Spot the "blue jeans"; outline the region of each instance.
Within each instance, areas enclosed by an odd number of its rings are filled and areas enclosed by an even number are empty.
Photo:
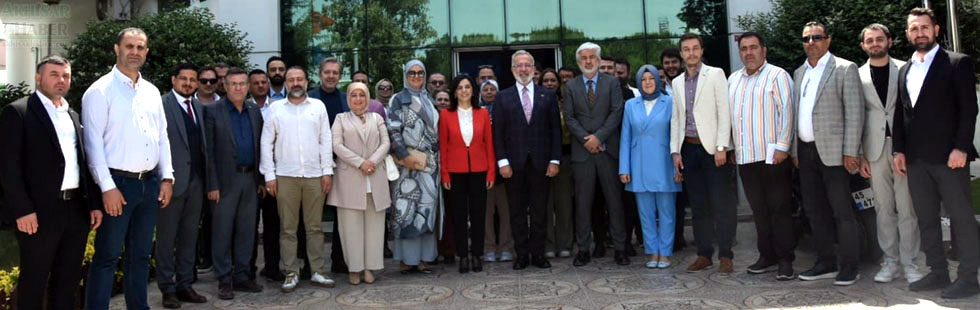
[[[157,199],[159,191],[159,179],[155,178],[141,181],[137,179],[113,176],[113,180],[126,202],[120,216],[105,216],[97,232],[94,246],[95,250],[86,284],[86,309],[93,310],[108,309],[118,259],[125,243],[123,284],[127,309],[149,309],[147,299],[147,291],[150,257],[153,245],[153,236],[157,215],[160,205]]]

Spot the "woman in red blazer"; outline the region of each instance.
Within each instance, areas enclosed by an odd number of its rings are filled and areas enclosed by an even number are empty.
[[[493,187],[496,174],[496,164],[490,118],[488,110],[480,107],[474,96],[476,84],[472,78],[465,74],[453,79],[450,106],[440,112],[439,133],[441,155],[440,159],[443,187],[449,191],[447,206],[453,207],[452,218],[456,251],[459,258],[459,273],[468,273],[471,268],[475,272],[481,272],[484,240],[487,191]]]

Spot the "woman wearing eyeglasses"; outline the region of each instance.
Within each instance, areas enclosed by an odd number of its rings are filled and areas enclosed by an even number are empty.
[[[390,100],[394,95],[394,91],[392,82],[387,79],[383,79],[376,83],[375,88],[375,93],[376,97],[375,99],[383,104],[387,113],[390,105]]]
[[[425,88],[426,70],[424,64],[418,60],[411,60],[404,67],[404,89],[391,99],[387,122],[391,139],[391,151],[399,165],[399,178],[391,184],[393,205],[392,224],[392,232],[396,237],[394,259],[401,262],[401,272],[406,273],[433,273],[424,263],[434,261],[437,254],[435,231],[441,225],[443,208],[440,185],[441,181],[439,170],[438,129],[439,113],[436,109],[433,100]]]

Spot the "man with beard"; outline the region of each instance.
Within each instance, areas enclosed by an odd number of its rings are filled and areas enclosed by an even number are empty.
[[[280,281],[284,279],[279,269],[279,240],[280,224],[275,196],[267,195],[263,190],[259,194],[257,213],[262,218],[263,230],[262,236],[263,254],[265,265],[260,273],[263,276],[272,281]],[[259,109],[263,118],[267,117],[273,102],[269,94],[269,78],[265,71],[255,69],[248,73],[250,98],[246,100],[255,104]],[[250,262],[249,279],[255,280],[257,268],[256,263],[257,258],[258,238],[256,238]],[[256,222],[256,234],[258,227],[258,216]]]
[[[661,52],[661,63],[667,79],[662,81],[665,85],[665,89],[669,95],[673,95],[672,80],[679,75],[680,75],[682,67],[682,61],[683,61],[678,48],[667,48]],[[682,217],[683,213],[678,213],[678,217]],[[682,222],[676,222],[679,223],[682,225]],[[677,240],[675,240],[676,245]]]
[[[435,93],[435,90],[447,90],[448,86],[445,75],[441,73],[435,72],[430,74],[426,86],[427,90],[430,95]]]
[[[861,33],[860,46],[869,56],[867,62],[858,69],[863,89],[864,108],[866,115],[862,140],[861,175],[870,180],[874,197],[877,220],[877,238],[884,255],[881,268],[874,278],[875,282],[887,283],[900,276],[903,270],[907,281],[911,283],[917,281],[923,277],[916,263],[920,245],[920,236],[906,177],[900,176],[892,169],[892,140],[893,116],[895,112],[898,92],[898,71],[906,62],[889,57],[888,53],[892,43],[891,33],[886,26],[875,23],[864,28]]]
[[[272,101],[277,101],[286,98],[287,91],[284,86],[285,80],[286,63],[282,57],[276,56],[271,56],[267,61],[267,67],[266,71],[268,75],[269,84],[271,84],[271,87],[269,96]]]
[[[216,91],[219,96],[225,96],[226,92],[224,82],[224,78],[227,74],[230,68],[228,64],[223,62],[219,62],[214,65],[214,69],[216,73],[218,80],[217,90]]]
[[[620,58],[615,58],[615,76],[619,79],[621,84],[624,89],[629,89],[633,96],[627,98],[624,90],[624,99],[627,99],[640,96],[639,90],[635,87],[629,85],[630,72],[631,72],[629,63],[626,59]]]
[[[213,104],[222,98],[216,93],[219,85],[219,79],[215,70],[213,67],[205,66],[198,69],[198,80],[199,84],[197,90],[194,94],[194,99],[198,101],[203,105]]]
[[[976,78],[973,72],[974,61],[970,56],[942,49],[936,42],[940,29],[932,10],[925,8],[915,8],[908,14],[906,33],[908,40],[917,48],[911,59],[898,73],[900,106],[896,108],[893,131],[894,168],[900,176],[908,175],[910,193],[918,220],[922,245],[930,271],[924,278],[909,285],[909,291],[921,291],[945,288],[942,292],[942,298],[966,298],[980,293],[977,277],[980,255],[977,224],[972,210],[969,165],[977,156],[973,141],[977,111]],[[942,245],[942,233],[939,213],[941,205],[951,220],[954,245],[960,261],[957,280],[951,285],[945,256]]]

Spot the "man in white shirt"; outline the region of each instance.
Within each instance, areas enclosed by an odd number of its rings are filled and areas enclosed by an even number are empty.
[[[86,309],[107,309],[112,290],[117,263],[125,241],[126,247],[124,262],[126,273],[123,283],[127,307],[131,309],[147,309],[147,287],[149,275],[149,265],[158,210],[166,207],[170,202],[174,179],[166,119],[159,90],[141,76],[139,69],[145,62],[148,51],[148,37],[140,28],[127,28],[120,31],[114,47],[117,61],[111,72],[103,76],[88,88],[82,98],[82,122],[89,168],[102,191],[103,204],[107,214],[96,236],[95,249],[86,284]]]
[[[326,275],[323,256],[324,236],[321,228],[324,199],[332,186],[332,178],[334,165],[329,118],[325,105],[319,100],[308,97],[306,91],[308,83],[305,72],[299,65],[288,68],[286,74],[287,99],[278,101],[273,104],[263,127],[261,142],[261,155],[260,172],[265,176],[266,188],[273,196],[277,197],[282,231],[280,239],[281,253],[281,269],[287,274],[281,289],[286,293],[293,291],[298,283],[301,261],[297,259],[297,239],[296,234],[301,207],[307,243],[307,254],[313,274],[311,280],[314,285],[333,288],[335,282]]]

